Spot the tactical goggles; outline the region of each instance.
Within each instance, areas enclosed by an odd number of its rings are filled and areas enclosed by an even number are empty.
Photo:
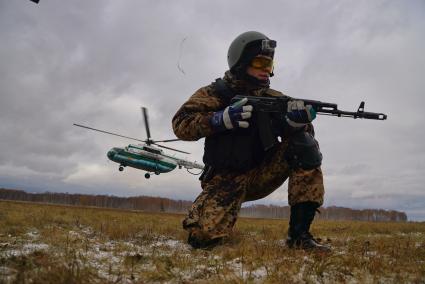
[[[269,57],[261,56],[256,56],[258,57],[254,57],[252,61],[250,63],[250,67],[257,69],[272,69],[273,67],[273,59]]]

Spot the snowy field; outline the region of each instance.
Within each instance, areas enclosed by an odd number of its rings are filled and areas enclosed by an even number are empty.
[[[350,283],[425,283],[425,224],[411,223],[318,222],[313,229],[314,233],[323,237],[322,241],[332,244],[333,253],[322,254],[286,249],[283,236],[287,228],[286,220],[241,219],[232,238],[222,246],[209,250],[192,250],[185,242],[185,234],[180,227],[181,215],[143,213],[126,211],[17,203],[0,201],[0,283],[147,283]]]

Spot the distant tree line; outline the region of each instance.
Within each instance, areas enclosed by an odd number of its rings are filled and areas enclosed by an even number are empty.
[[[332,207],[323,207],[319,209],[320,214],[316,214],[316,218],[328,220],[348,220],[371,221],[388,221],[403,222],[407,221],[407,215],[403,212],[393,210],[371,209],[365,209],[361,210],[348,208],[331,206]],[[247,217],[268,218],[289,218],[290,214],[290,206],[261,205],[253,205],[241,209],[241,216]]]
[[[30,193],[20,190],[0,188],[0,199],[57,204],[64,204],[78,206],[88,206],[148,211],[153,212],[185,213],[190,207],[193,202],[184,200],[175,200],[166,198],[146,196],[126,197],[120,197],[108,195],[93,195],[44,192],[46,193]],[[407,221],[407,215],[403,212],[391,210],[373,209],[358,210],[354,209],[331,206],[333,207],[320,208],[320,214],[317,214],[317,218],[331,220],[349,220],[372,221]],[[252,205],[241,209],[241,216],[259,218],[289,218],[290,212],[289,206],[261,205]]]
[[[185,212],[193,202],[180,200],[174,200],[166,198],[145,196],[129,197],[120,197],[109,195],[90,195],[84,194],[54,193],[49,192],[41,193],[28,193],[22,190],[6,189],[0,189],[0,199],[47,203],[58,204],[63,204],[79,206],[88,206],[112,208],[158,212],[169,212],[176,213]]]

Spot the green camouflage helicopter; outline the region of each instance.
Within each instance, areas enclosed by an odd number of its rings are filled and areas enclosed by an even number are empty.
[[[123,171],[126,166],[146,171],[145,178],[149,179],[152,173],[158,175],[161,173],[166,173],[171,171],[178,167],[180,169],[183,167],[189,170],[194,168],[203,170],[204,166],[198,163],[166,154],[161,148],[167,149],[187,154],[187,152],[157,144],[159,142],[163,143],[177,141],[180,139],[154,140],[151,138],[148,119],[147,108],[141,107],[148,139],[143,140],[122,135],[94,128],[78,124],[74,124],[72,125],[95,131],[141,142],[143,144],[130,144],[123,148],[114,147],[108,151],[107,156],[110,160],[119,164],[119,171]]]

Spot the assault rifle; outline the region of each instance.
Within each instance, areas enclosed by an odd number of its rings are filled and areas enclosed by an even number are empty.
[[[231,101],[232,104],[244,98],[248,99],[247,105],[252,105],[254,110],[254,115],[256,116],[259,127],[258,130],[264,149],[265,150],[269,149],[276,143],[276,139],[273,133],[272,126],[270,122],[272,114],[283,116],[287,111],[287,103],[291,100],[302,100],[305,105],[311,105],[317,114],[341,117],[350,117],[355,119],[360,118],[366,119],[383,120],[387,120],[387,115],[382,113],[366,112],[364,111],[365,101],[361,102],[359,107],[356,112],[343,111],[338,109],[337,104],[311,100],[290,98],[288,97],[261,97],[237,95]]]
[[[361,102],[357,112],[342,111],[338,109],[337,104],[318,101],[312,100],[298,99],[285,97],[263,97],[249,96],[237,95],[232,99],[232,103],[240,100],[244,98],[248,99],[247,105],[251,105],[254,107],[254,111],[258,112],[275,113],[283,113],[283,114],[287,112],[287,104],[289,100],[302,100],[304,103],[304,105],[311,105],[318,114],[323,115],[328,115],[342,117],[362,118],[366,119],[385,120],[387,119],[387,115],[382,113],[366,112],[364,110],[365,101]]]

